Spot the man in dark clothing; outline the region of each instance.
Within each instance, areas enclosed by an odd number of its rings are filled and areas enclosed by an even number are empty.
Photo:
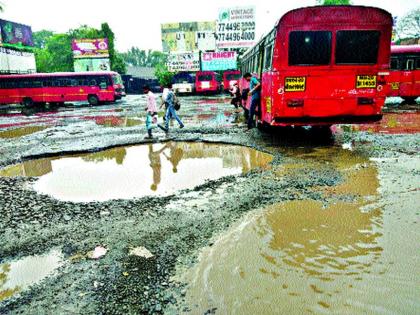
[[[260,107],[261,94],[260,89],[261,91],[261,85],[257,78],[249,73],[244,74],[244,79],[250,83],[250,90],[248,94],[251,98],[251,103],[248,121],[248,129],[255,127],[254,118],[257,106],[259,110]]]

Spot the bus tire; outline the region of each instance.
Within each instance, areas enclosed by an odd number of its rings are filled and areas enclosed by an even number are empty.
[[[88,95],[88,101],[91,106],[95,106],[99,104],[99,98],[95,95]]]
[[[32,98],[26,97],[24,99],[23,97],[22,103],[24,106],[25,107],[32,107],[34,104],[34,100],[33,102]]]

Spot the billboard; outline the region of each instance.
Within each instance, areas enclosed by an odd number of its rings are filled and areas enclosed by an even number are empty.
[[[217,23],[216,36],[216,45],[218,49],[227,48],[238,48],[251,47],[255,44],[256,38],[256,11],[255,6],[245,6],[243,7],[223,8],[219,10],[219,15]]]
[[[11,73],[21,73],[36,72],[36,66],[35,57],[34,53],[28,52],[19,51],[11,49],[4,47],[0,47],[0,72]]]
[[[167,62],[168,70],[172,72],[189,71],[199,71],[200,69],[199,52],[191,52],[189,53],[172,53],[168,55],[168,60]]]
[[[72,40],[72,47],[73,55],[75,59],[80,58],[104,58],[109,57],[108,42],[108,38],[102,39],[76,39]]]
[[[105,71],[110,71],[110,60],[107,58],[86,58],[82,59],[78,58],[74,60],[74,71],[77,72],[96,71],[94,72]]]
[[[207,22],[198,22],[176,23],[161,24],[161,34],[163,51],[167,53],[174,52],[199,51],[200,50],[215,50],[216,40],[215,35],[216,25],[216,21],[209,21]]]
[[[20,48],[25,47],[32,47],[34,46],[31,27],[26,25],[20,24],[5,20],[0,19],[0,46]]]
[[[207,52],[203,53],[201,61],[202,71],[220,71],[233,69],[237,69],[237,57],[236,52],[230,51],[225,52]]]

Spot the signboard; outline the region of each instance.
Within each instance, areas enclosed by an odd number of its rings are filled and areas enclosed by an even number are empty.
[[[103,71],[110,71],[110,60],[107,58],[88,58],[82,59],[78,58],[80,59],[74,59],[74,71],[77,72],[81,72],[92,71],[96,72]]]
[[[287,92],[300,92],[305,91],[306,87],[306,77],[286,77],[285,80],[285,86],[284,91]]]
[[[103,39],[74,39],[72,42],[72,46],[73,54],[74,58],[103,58],[109,57],[108,44],[108,39],[107,38]]]
[[[168,70],[172,72],[189,71],[199,71],[200,69],[199,53],[197,52],[193,52],[189,53],[172,53],[168,55],[168,63],[167,61]]]
[[[238,48],[251,47],[255,44],[256,36],[255,28],[256,24],[255,6],[244,6],[246,7],[223,8],[219,10],[219,16],[216,28],[216,45],[218,49],[227,48]]]
[[[163,51],[167,53],[172,52],[180,52],[206,50],[215,50],[215,46],[216,42],[214,34],[216,30],[216,21],[209,21],[206,22],[171,23],[163,24],[162,23],[161,28],[162,43]]]
[[[26,25],[16,23],[0,19],[0,46],[20,48],[23,47],[32,47],[34,46],[31,27]]]
[[[376,88],[376,76],[368,75],[357,75],[356,82],[356,88]]]
[[[36,66],[35,57],[34,53],[19,51],[11,49],[4,47],[0,47],[0,71],[7,73],[21,73],[36,72]]]
[[[237,59],[236,52],[229,51],[227,52],[207,52],[202,54],[202,58],[201,63],[202,67],[202,71],[220,71],[232,69],[237,69]]]

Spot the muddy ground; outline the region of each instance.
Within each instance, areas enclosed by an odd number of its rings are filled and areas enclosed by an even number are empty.
[[[398,104],[398,99],[388,102],[384,119],[380,124],[353,126],[333,126],[331,134],[319,133],[308,128],[273,130],[269,132],[246,131],[241,113],[232,108],[227,97],[183,97],[180,114],[187,127],[181,130],[175,123],[168,135],[156,130],[154,140],[144,140],[144,96],[130,96],[118,104],[94,107],[78,104],[58,108],[28,109],[12,106],[0,111],[0,164],[3,168],[0,184],[0,314],[133,314],[178,313],[201,314],[255,314],[254,304],[265,314],[298,313],[338,313],[413,314],[420,308],[418,300],[419,250],[419,165],[420,133],[419,104]],[[158,146],[179,144],[184,153],[179,165],[205,158],[210,152],[208,144],[203,146],[186,158],[188,143],[214,143],[244,146],[257,150],[231,159],[260,159],[263,153],[271,155],[269,165],[262,166],[251,161],[235,174],[203,181],[197,186],[166,194],[151,193],[145,197],[86,202],[61,201],[35,190],[38,177],[52,171],[51,162],[44,171],[32,165],[33,160],[80,154],[94,153],[93,162],[123,164],[125,158],[108,149],[129,151],[133,146],[152,143]],[[150,259],[130,254],[131,249],[145,246],[153,255]],[[89,252],[98,246],[107,248],[106,254],[98,259],[89,259]],[[24,260],[32,271],[18,274],[12,270]],[[312,236],[302,239],[299,231],[315,231]],[[154,164],[139,159],[146,169]],[[279,288],[287,294],[269,294]],[[225,165],[228,152],[219,157]],[[331,227],[325,232],[315,232],[324,226]],[[103,185],[117,185],[112,179]],[[319,247],[312,246],[314,241],[322,242]],[[34,256],[38,265],[30,266]],[[306,227],[307,222],[314,222],[312,227]],[[309,290],[298,289],[307,285]]]

